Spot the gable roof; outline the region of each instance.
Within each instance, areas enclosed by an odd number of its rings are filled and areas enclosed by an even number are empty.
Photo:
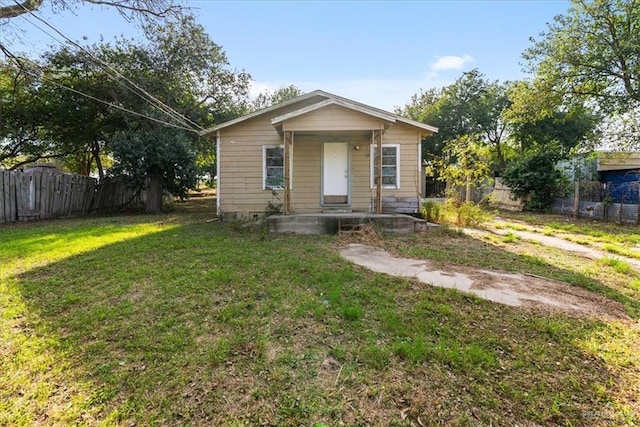
[[[325,98],[313,104],[271,119],[271,123],[275,125],[290,119],[330,105],[336,105],[363,113],[392,123],[401,122],[434,133],[438,132],[438,128],[416,121],[399,116],[395,114],[320,90],[313,91],[295,98],[254,112],[201,131],[200,135],[204,136],[225,128],[245,121],[260,116],[275,112],[280,109],[316,97]]]

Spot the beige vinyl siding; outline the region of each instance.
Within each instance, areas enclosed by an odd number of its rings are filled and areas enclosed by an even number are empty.
[[[371,141],[371,131],[368,136],[360,139],[352,141],[351,148],[351,167],[350,171],[351,183],[351,195],[352,209],[356,211],[365,211],[370,212],[373,206],[375,195],[375,191],[371,190],[369,183],[370,175],[370,157],[369,148]],[[359,150],[354,149],[355,144],[359,146]]]
[[[321,205],[322,161],[322,151],[323,141],[349,142],[351,210],[371,212],[376,191],[370,187],[370,157],[371,131],[381,125],[380,120],[338,106],[329,106],[292,119],[297,121],[292,153],[292,187],[291,194],[292,208],[295,213],[319,212],[324,209]],[[263,145],[283,145],[282,137],[270,121],[276,115],[288,112],[284,109],[271,114],[257,117],[220,130],[220,167],[219,173],[220,213],[243,213],[247,214],[264,212],[268,202],[272,200],[271,190],[263,189]],[[418,195],[418,144],[420,140],[417,129],[413,126],[397,123],[385,131],[383,144],[400,144],[400,189],[382,189],[382,196],[414,197]],[[307,130],[307,136],[298,132],[304,132],[299,126],[311,126],[312,121],[316,127]],[[283,129],[291,123],[287,120],[283,125]],[[281,203],[283,191],[278,189]],[[303,121],[311,115],[315,116],[311,120]],[[351,121],[344,122],[344,117],[350,117]],[[371,126],[365,130],[357,128]]]
[[[400,144],[400,188],[396,189],[382,188],[382,197],[394,196],[392,197],[416,197],[419,195],[420,181],[418,165],[418,146],[420,139],[418,132],[414,127],[400,123],[396,123],[396,125],[388,129],[383,136],[383,144]],[[368,181],[369,186],[371,181]]]
[[[609,171],[616,170],[635,169],[640,167],[640,153],[624,152],[614,152],[610,153],[602,152],[598,154],[597,167],[599,171]]]
[[[271,190],[263,188],[263,145],[282,145],[283,141],[281,136],[271,123],[271,118],[318,102],[319,98],[313,98],[303,102],[277,110],[270,114],[254,118],[220,130],[220,168],[219,173],[220,213],[234,212],[255,213],[264,212],[268,202],[272,200]],[[282,202],[282,193],[280,189],[280,202]]]
[[[320,211],[321,184],[321,142],[314,136],[294,135],[293,164],[293,187],[291,191],[292,209],[297,213],[307,213]]]
[[[283,123],[283,131],[345,131],[360,130],[381,129],[384,123],[379,119],[336,105],[331,105],[288,120]]]
[[[218,171],[220,179],[220,209],[222,213],[229,212],[263,212],[272,197],[271,190],[263,189],[263,145],[279,145],[283,144],[282,138],[272,126],[267,118],[256,118],[221,131],[220,146],[220,171]]]

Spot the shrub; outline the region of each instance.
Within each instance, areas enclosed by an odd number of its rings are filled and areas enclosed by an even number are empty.
[[[480,206],[472,202],[467,202],[461,203],[453,199],[448,199],[443,206],[445,222],[454,225],[463,227],[467,226],[476,225],[487,221],[490,219],[490,215],[483,210]]]
[[[272,198],[267,204],[265,211],[265,217],[273,215],[278,215],[282,213],[283,204],[281,202],[278,194],[276,190],[271,190]]]
[[[434,223],[439,223],[442,219],[442,204],[438,202],[429,200],[423,202],[421,212],[423,219],[429,222]]]
[[[563,196],[566,191],[567,183],[566,176],[555,167],[557,158],[555,154],[551,152],[542,152],[521,159],[508,167],[504,172],[502,177],[505,184],[510,187],[514,196],[525,200],[525,207],[533,211],[548,212],[555,197]]]

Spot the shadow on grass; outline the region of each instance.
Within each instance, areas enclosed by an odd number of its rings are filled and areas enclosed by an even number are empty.
[[[6,302],[18,308],[3,318],[3,367],[0,400],[5,418],[0,424],[62,423],[236,425],[327,425],[439,423],[460,425],[536,423],[547,424],[620,424],[637,418],[627,405],[628,380],[620,368],[626,361],[598,353],[601,341],[623,346],[638,344],[638,335],[620,337],[622,326],[561,316],[550,316],[498,305],[457,293],[365,271],[341,260],[331,248],[331,236],[268,236],[260,232],[232,233],[219,224],[199,221],[95,248],[6,279]],[[18,240],[33,241],[39,238],[22,232]]]

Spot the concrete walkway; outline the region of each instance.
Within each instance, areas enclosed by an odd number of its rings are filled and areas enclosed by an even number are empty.
[[[452,266],[445,271],[435,269],[428,261],[396,257],[379,248],[361,244],[350,244],[340,251],[340,255],[347,260],[376,272],[402,277],[413,278],[430,285],[458,290],[491,301],[512,306],[537,306],[569,313],[611,318],[628,318],[624,309],[620,304],[597,294],[563,283],[521,274],[502,273],[480,269],[473,269],[461,266]]]
[[[510,233],[522,239],[540,243],[542,245],[552,247],[579,255],[586,258],[597,260],[604,258],[612,258],[619,259],[627,263],[639,272],[640,270],[640,260],[611,253],[603,250],[569,241],[558,237],[550,236],[530,231],[507,229],[503,228],[490,231],[479,230],[475,229],[464,229],[465,234],[472,236],[480,236],[484,234],[492,233],[504,236]]]

